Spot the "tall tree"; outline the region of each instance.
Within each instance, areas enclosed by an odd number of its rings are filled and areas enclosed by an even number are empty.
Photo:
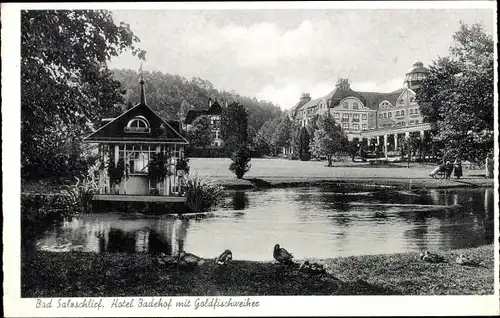
[[[327,158],[328,162],[328,166],[332,166],[332,160],[333,156],[337,154],[343,150],[345,146],[346,142],[346,137],[340,126],[335,121],[333,117],[329,113],[325,113],[319,117],[318,122],[318,129],[315,131],[314,140],[312,144],[312,151],[314,155],[318,157],[323,156]]]
[[[211,131],[210,121],[209,117],[204,115],[205,116],[200,116],[195,119],[192,123],[192,128],[189,129],[188,134],[188,138],[191,146],[200,148],[204,149],[208,146],[213,142],[213,137]]]
[[[78,155],[81,138],[91,131],[89,125],[98,118],[116,114],[114,107],[122,101],[119,83],[113,80],[111,72],[107,69],[106,62],[111,58],[128,49],[140,58],[145,59],[145,52],[135,46],[139,40],[125,23],[115,24],[109,11],[30,10],[21,12],[21,137],[22,169],[24,177],[45,172],[51,175]]]
[[[221,137],[224,141],[224,148],[231,153],[243,145],[247,147],[249,142],[248,135],[248,115],[244,106],[236,102],[234,102],[224,109],[221,116]]]
[[[248,115],[244,106],[235,102],[224,108],[221,118],[221,133],[225,148],[231,155],[232,162],[229,168],[235,174],[238,179],[241,179],[246,172],[250,169],[249,161],[251,160],[251,154],[249,148],[248,123]]]
[[[309,143],[310,145],[310,139],[308,131],[305,127],[300,128],[299,143],[299,150],[298,155],[300,160],[305,161],[309,161],[311,156],[310,152],[310,148]]]
[[[421,90],[416,94],[424,120],[433,124],[435,129],[433,139],[437,142],[445,145],[445,152],[447,156],[453,157],[457,156],[476,162],[483,162],[488,154],[493,148],[493,133],[494,71],[494,44],[491,36],[486,34],[482,26],[478,24],[468,25],[461,23],[459,30],[454,34],[449,56],[437,59],[430,68],[430,76],[424,81]]]

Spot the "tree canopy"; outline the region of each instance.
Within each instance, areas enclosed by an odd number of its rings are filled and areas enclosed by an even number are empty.
[[[318,117],[317,124],[318,128],[315,132],[313,141],[311,145],[311,149],[313,154],[318,157],[325,156],[328,161],[328,166],[332,166],[332,157],[344,149],[346,142],[346,137],[340,126],[335,121],[329,112],[325,113]]]
[[[115,81],[105,62],[128,49],[143,60],[146,52],[135,46],[140,41],[125,22],[115,25],[110,11],[96,10],[30,10],[21,12],[21,135],[22,169],[25,176],[45,172],[51,174],[58,164],[73,161],[78,155],[79,142],[90,130],[89,124],[101,117],[112,115],[119,111],[114,107],[122,101],[119,81]]]
[[[192,128],[188,132],[188,138],[191,146],[202,148],[204,149],[212,143],[213,137],[211,131],[210,120],[208,116],[204,115],[205,116],[200,116],[195,119],[192,123]]]
[[[468,25],[461,23],[459,30],[454,34],[449,56],[438,58],[430,67],[430,75],[423,83],[421,90],[416,94],[424,120],[433,124],[435,128],[433,140],[444,145],[446,155],[453,157],[458,156],[462,158],[477,162],[483,162],[488,152],[493,149],[494,95],[494,44],[491,36],[487,35],[480,24]]]

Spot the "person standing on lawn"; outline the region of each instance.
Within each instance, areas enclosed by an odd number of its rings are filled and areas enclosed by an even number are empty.
[[[453,168],[453,166],[450,161],[447,161],[445,165],[445,169],[444,167],[445,172],[445,176],[447,180],[450,180]]]
[[[461,160],[457,157],[453,165],[453,174],[457,179],[461,179],[460,178],[463,174],[461,162]]]

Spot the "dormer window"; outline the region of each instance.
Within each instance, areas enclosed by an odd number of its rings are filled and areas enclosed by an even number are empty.
[[[149,133],[150,131],[150,127],[149,123],[145,117],[143,116],[138,116],[129,121],[125,129],[125,132],[132,133]]]

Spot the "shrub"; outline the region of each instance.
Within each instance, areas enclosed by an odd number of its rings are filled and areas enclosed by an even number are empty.
[[[244,175],[250,168],[252,166],[247,163],[251,160],[251,154],[249,149],[245,146],[240,146],[233,154],[231,157],[232,161],[233,161],[230,165],[229,169],[235,174],[238,179],[241,179]]]
[[[91,212],[91,203],[93,196],[98,190],[98,185],[95,179],[88,177],[83,178],[83,180],[81,183],[79,178],[75,177],[77,181],[76,185],[64,186],[62,187],[60,199],[64,207],[70,211],[74,214],[88,213]]]
[[[190,169],[189,164],[189,159],[184,157],[179,159],[178,158],[176,165],[176,170],[179,171],[184,171],[185,175],[189,174]]]
[[[184,186],[186,198],[186,203],[188,207],[191,212],[207,212],[214,208],[222,201],[223,195],[223,191],[222,187],[215,185],[208,184],[198,177],[191,177],[186,180],[186,182]]]

